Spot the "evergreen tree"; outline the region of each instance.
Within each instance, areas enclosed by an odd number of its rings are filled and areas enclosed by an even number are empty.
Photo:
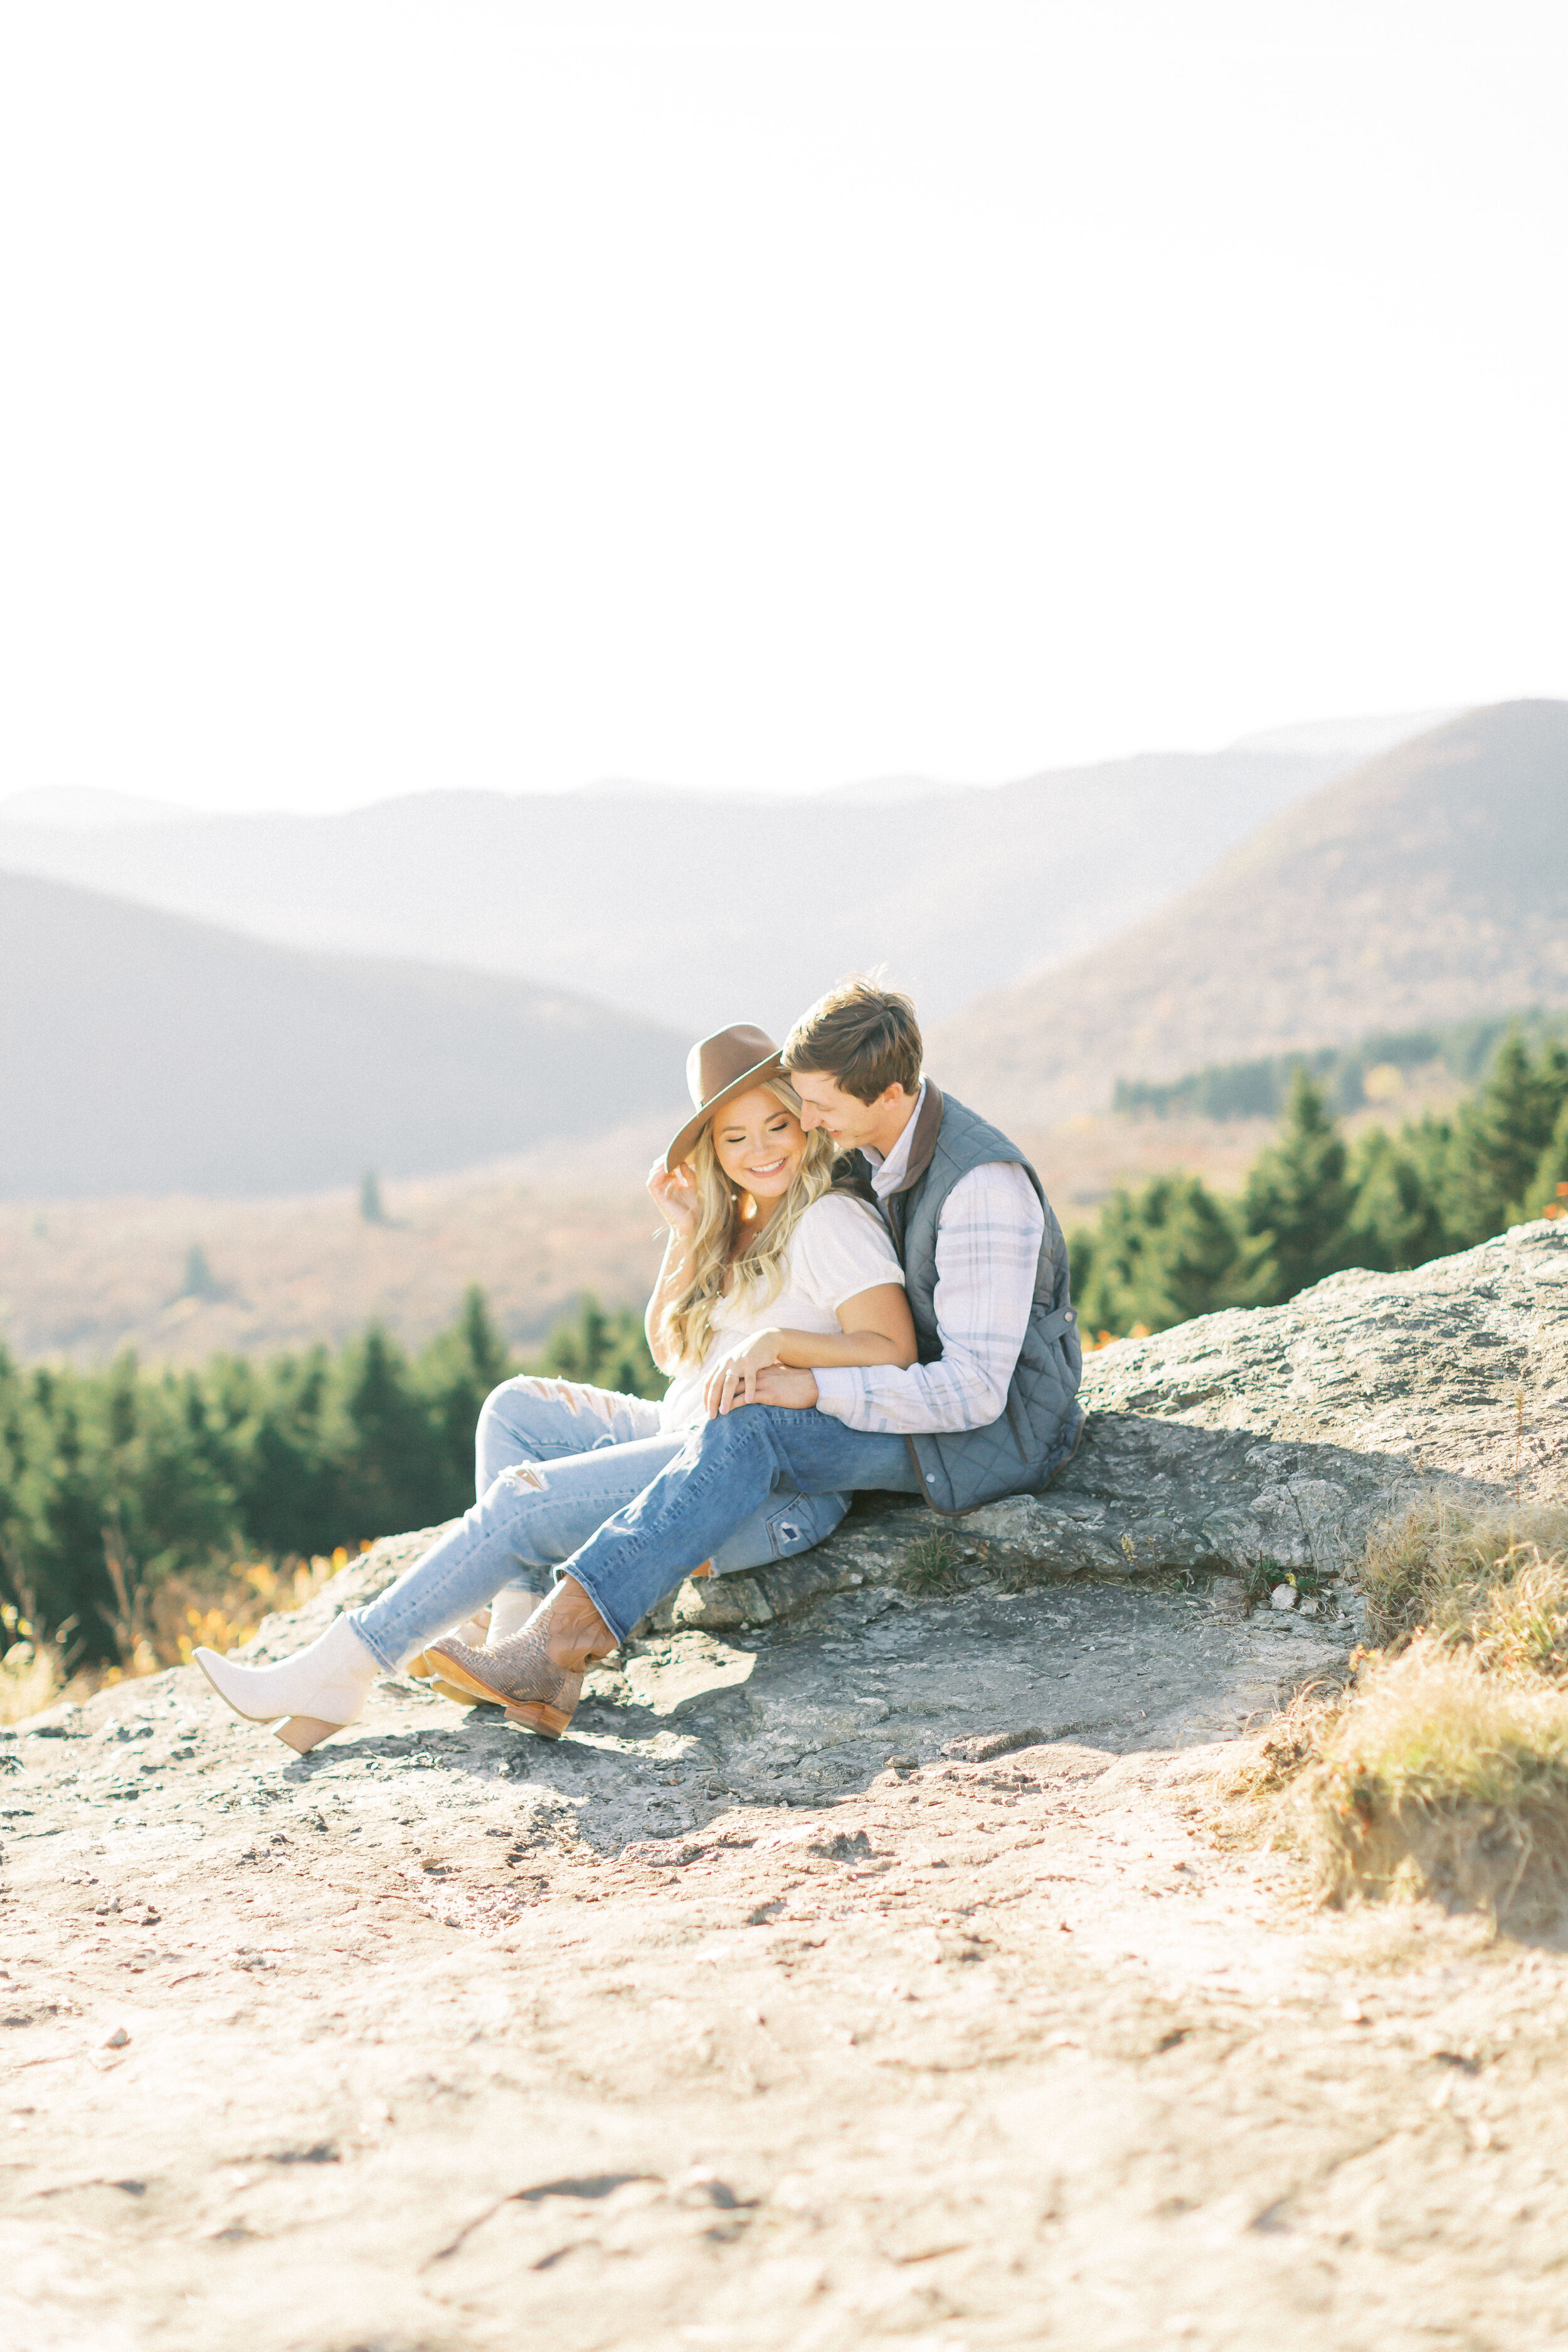
[[[1240,1241],[1230,1211],[1196,1176],[1166,1178],[1163,1213],[1154,1221],[1155,1244],[1150,1256],[1148,1286],[1141,1301],[1134,1301],[1135,1318],[1155,1330],[1235,1304]]]
[[[39,1619],[50,1628],[70,1620],[86,1656],[114,1658],[122,1598],[108,1568],[108,1553],[115,1553],[126,1588],[153,1581],[176,1568],[233,1552],[236,1531],[235,1498],[191,1423],[181,1382],[171,1376],[143,1376],[129,1356],[105,1372],[58,1375],[36,1381],[30,1408],[20,1416],[26,1465],[19,1485],[25,1526],[13,1533],[5,1565],[17,1599],[30,1593]]]
[[[1352,1242],[1353,1262],[1379,1270],[1398,1270],[1420,1265],[1442,1254],[1446,1239],[1438,1184],[1432,1181],[1427,1166],[1402,1139],[1396,1142],[1381,1129],[1372,1129],[1363,1139],[1355,1163]]]
[[[624,1309],[616,1319],[613,1335],[616,1352],[607,1370],[607,1384],[618,1391],[653,1401],[663,1398],[668,1381],[657,1368],[648,1349],[642,1314]]]
[[[508,1348],[493,1324],[484,1293],[478,1285],[471,1285],[466,1293],[459,1328],[468,1374],[482,1398],[509,1376],[511,1370]]]
[[[0,1584],[6,1588],[5,1596],[30,1616],[35,1597],[26,1581],[32,1528],[29,1497],[23,1493],[29,1464],[26,1424],[26,1390],[24,1380],[4,1346],[0,1346]]]
[[[640,1315],[625,1308],[612,1318],[605,1315],[592,1294],[584,1296],[575,1320],[560,1322],[546,1343],[543,1370],[553,1375],[647,1398],[663,1396],[666,1381],[652,1362]]]
[[[102,1526],[113,1525],[143,1576],[153,1582],[189,1560],[204,1560],[233,1552],[237,1534],[236,1499],[202,1417],[195,1418],[187,1409],[189,1383],[174,1375],[139,1376],[133,1357],[117,1362],[108,1378],[102,1419],[89,1422],[93,1440],[89,1459],[100,1497]]]
[[[1087,1334],[1092,1328],[1084,1306],[1092,1284],[1098,1262],[1098,1239],[1093,1228],[1079,1226],[1067,1234],[1071,1294],[1079,1311],[1079,1325]]]
[[[224,1295],[222,1287],[216,1281],[201,1244],[193,1244],[187,1251],[180,1295],[201,1300],[216,1300]]]
[[[346,1544],[387,1532],[426,1526],[444,1517],[451,1493],[440,1435],[410,1376],[405,1355],[381,1327],[373,1324],[350,1351],[343,1377],[332,1542]]]
[[[1559,1113],[1551,1139],[1543,1152],[1521,1207],[1525,1217],[1543,1216],[1552,1218],[1568,1215],[1568,1099]]]
[[[1142,1226],[1133,1197],[1126,1188],[1118,1187],[1105,1203],[1097,1230],[1075,1234],[1068,1249],[1079,1328],[1087,1335],[1124,1336],[1134,1318],[1125,1303],[1142,1249]]]
[[[337,1369],[320,1345],[302,1357],[285,1356],[269,1363],[257,1384],[252,1412],[237,1431],[236,1484],[240,1518],[247,1546],[266,1555],[314,1554],[326,1549],[340,1523],[336,1508],[339,1475],[329,1417],[333,1404]]]
[[[482,1290],[470,1285],[457,1326],[430,1343],[418,1359],[416,1378],[439,1431],[446,1501],[443,1512],[461,1512],[473,1498],[475,1477],[475,1432],[484,1400],[512,1370],[506,1346],[494,1326]]]
[[[27,1539],[16,1573],[17,1598],[24,1590],[33,1598],[39,1622],[50,1629],[69,1621],[80,1629],[87,1654],[110,1661],[115,1654],[111,1632],[116,1599],[106,1570],[103,1547],[106,1497],[98,1487],[84,1455],[80,1417],[75,1399],[58,1386],[35,1383],[27,1479],[23,1489],[29,1505]]]
[[[1197,1179],[1178,1174],[1153,1178],[1138,1196],[1119,1189],[1106,1207],[1098,1234],[1086,1251],[1081,1235],[1075,1240],[1079,1323],[1087,1331],[1124,1334],[1137,1325],[1154,1331],[1237,1302],[1239,1246],[1236,1227],[1227,1208]]]
[[[1436,1206],[1442,1226],[1441,1241],[1434,1254],[1440,1254],[1453,1246],[1448,1219],[1456,1137],[1453,1120],[1428,1114],[1418,1122],[1405,1121],[1396,1139],[1396,1149],[1410,1161],[1426,1193]]]
[[[377,1175],[374,1170],[367,1170],[363,1176],[360,1192],[359,1213],[363,1220],[368,1223],[385,1224],[389,1222],[382,1199]]]
[[[1521,1208],[1552,1139],[1559,1114],[1568,1096],[1568,1054],[1556,1040],[1546,1040],[1535,1062],[1516,1030],[1505,1039],[1479,1097],[1461,1109],[1456,1129],[1445,1211],[1450,1247],[1470,1247],[1500,1231]]]
[[[561,1321],[552,1334],[545,1349],[545,1369],[559,1377],[590,1384],[600,1384],[603,1367],[609,1347],[609,1324],[593,1294],[584,1294],[574,1322]]]
[[[1347,1149],[1326,1111],[1321,1093],[1302,1070],[1295,1073],[1281,1139],[1260,1154],[1249,1172],[1242,1201],[1242,1226],[1250,1244],[1250,1294],[1259,1304],[1279,1303],[1355,1260],[1352,1227],[1355,1196],[1349,1180]]]

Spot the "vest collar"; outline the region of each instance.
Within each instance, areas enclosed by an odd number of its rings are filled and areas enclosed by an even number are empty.
[[[907,1193],[925,1173],[933,1157],[944,1111],[944,1099],[935,1081],[928,1077],[925,1082],[925,1099],[917,1117],[907,1168],[902,1181],[888,1197],[889,1201]]]

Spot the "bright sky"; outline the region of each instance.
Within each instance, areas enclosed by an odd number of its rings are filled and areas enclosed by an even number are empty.
[[[330,807],[430,786],[555,789],[609,775],[741,789],[913,772],[975,781],[1342,712],[1413,709],[1568,689],[1568,9],[1553,0],[41,0],[6,11],[0,38],[0,301],[8,354],[0,380],[0,791],[92,784],[218,806]]]

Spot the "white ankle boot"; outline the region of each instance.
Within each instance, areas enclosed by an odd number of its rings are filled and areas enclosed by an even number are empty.
[[[384,1669],[357,1635],[346,1616],[339,1616],[318,1640],[298,1654],[275,1664],[247,1666],[204,1647],[195,1649],[192,1655],[219,1696],[242,1717],[266,1723],[286,1716],[276,1735],[301,1754],[359,1717],[375,1677]]]

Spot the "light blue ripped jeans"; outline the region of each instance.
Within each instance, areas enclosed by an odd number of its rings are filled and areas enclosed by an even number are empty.
[[[562,1380],[522,1375],[501,1385],[486,1400],[476,1432],[476,1505],[378,1599],[350,1614],[355,1631],[388,1671],[489,1601],[504,1585],[542,1595],[553,1574],[609,1518],[633,1502],[681,1451],[691,1432],[661,1433],[657,1403]],[[715,1573],[734,1573],[804,1551],[831,1534],[848,1507],[847,1494],[803,1495],[781,1490],[773,1491],[711,1554]]]

